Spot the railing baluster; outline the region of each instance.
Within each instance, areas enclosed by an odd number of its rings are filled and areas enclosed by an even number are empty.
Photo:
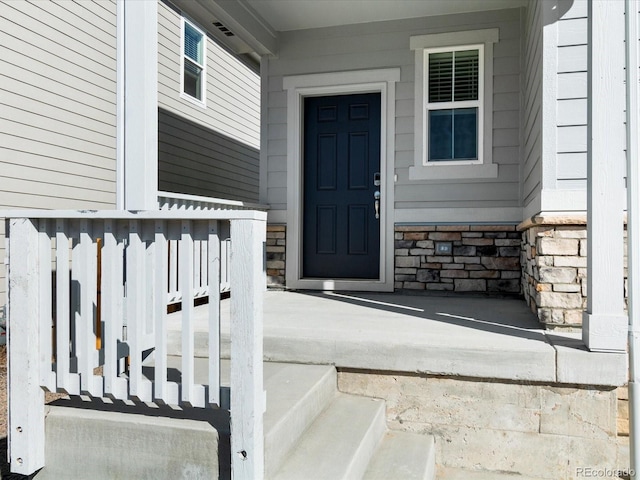
[[[28,475],[43,467],[45,462],[44,413],[44,393],[40,386],[39,346],[41,338],[39,334],[40,310],[41,302],[38,301],[40,284],[38,277],[41,265],[38,259],[39,247],[38,230],[30,219],[18,218],[7,221],[9,272],[8,350],[10,354],[8,366],[9,389],[9,456],[12,472]]]
[[[231,268],[230,266],[231,262],[232,242],[230,237],[224,241],[226,249],[225,256],[226,262],[225,260],[226,270],[225,274],[226,284],[226,289],[229,291],[231,288]]]
[[[221,277],[220,292],[230,291],[230,283],[229,278],[230,276],[229,265],[231,253],[231,249],[230,247],[231,243],[228,239],[224,237],[224,230],[220,229],[219,236],[224,239],[220,241],[220,246],[221,250],[220,254],[221,260],[220,273]],[[228,228],[228,224],[224,226]]]
[[[78,257],[73,260],[80,260],[78,265],[73,264],[73,268],[78,270],[78,276],[80,303],[76,322],[78,350],[78,370],[80,374],[81,390],[95,396],[102,396],[102,381],[100,377],[94,376],[93,369],[97,367],[95,346],[96,342],[96,335],[94,330],[96,317],[97,299],[96,283],[97,275],[97,256],[96,243],[93,242],[91,225],[88,220],[84,219],[80,221],[80,240],[77,253]]]
[[[118,364],[117,345],[119,333],[117,327],[117,322],[114,314],[117,310],[116,303],[116,296],[117,288],[115,284],[117,279],[116,272],[116,264],[117,260],[116,249],[117,242],[114,233],[114,223],[112,219],[104,220],[104,230],[102,251],[101,288],[101,318],[105,325],[102,338],[104,354],[103,376],[104,380],[104,393],[118,398],[116,394],[116,380],[118,376]]]
[[[70,372],[70,354],[69,350],[70,338],[70,292],[69,257],[69,238],[66,232],[66,220],[56,220],[56,362],[57,384],[58,389],[70,393],[79,393],[74,391],[71,385]]]
[[[119,377],[119,343],[122,339],[122,300],[123,296],[122,279],[122,265],[123,259],[122,248],[117,239],[115,222],[111,220],[104,220],[104,236],[102,252],[102,266],[101,289],[102,296],[101,307],[102,311],[101,318],[105,325],[103,333],[104,364],[103,368],[104,384],[104,392],[117,399],[127,399],[127,380]]]
[[[154,295],[156,315],[155,340],[154,398],[165,403],[177,403],[177,399],[169,399],[167,381],[167,321],[166,304],[163,287],[163,285],[154,288]],[[168,267],[167,256],[168,249],[166,231],[166,222],[158,220],[155,223],[155,234],[154,241],[156,245],[155,256],[156,278],[161,279],[167,278]]]
[[[180,287],[182,295],[182,388],[181,401],[187,405],[193,405],[194,400],[194,333],[193,318],[194,314],[193,297],[193,263],[194,259],[193,250],[194,248],[192,231],[193,229],[191,221],[182,221],[181,226],[181,236],[179,248],[180,283]]]
[[[40,314],[40,356],[41,374],[40,379],[41,385],[51,392],[56,392],[56,381],[55,374],[52,370],[53,354],[53,340],[52,293],[52,252],[51,237],[49,236],[48,227],[49,223],[46,219],[42,219],[38,223],[39,264],[40,272],[39,276],[40,288],[39,304]]]
[[[220,406],[220,292],[220,242],[218,234],[218,221],[212,220],[209,223],[208,246],[208,267],[209,315],[209,394],[208,403]]]
[[[208,293],[208,288],[209,284],[208,279],[208,236],[205,234],[206,239],[201,241],[200,248],[201,252],[200,255],[200,264],[199,268],[200,274],[200,281],[199,296],[206,296]],[[202,224],[203,228],[207,226],[206,224]]]
[[[157,318],[156,305],[154,298],[155,294],[156,274],[156,257],[155,252],[156,248],[155,237],[155,226],[153,222],[142,222],[143,238],[143,248],[145,249],[144,264],[144,272],[145,272],[143,293],[144,309],[142,318],[143,350],[147,350],[154,347],[155,340],[155,323]]]
[[[200,239],[194,238],[194,242],[193,277],[193,290],[190,295],[192,299],[200,294],[200,289],[201,285],[200,278],[201,268],[200,270],[201,260],[201,243],[202,243]],[[192,236],[193,234],[196,232],[192,232]]]
[[[67,223],[67,233],[71,240],[71,256],[70,273],[71,277],[70,288],[70,362],[70,372],[69,377],[71,385],[69,391],[70,394],[79,395],[81,392],[80,376],[78,368],[79,353],[82,349],[81,335],[79,331],[79,326],[82,320],[79,318],[80,300],[80,284],[78,272],[81,268],[82,259],[80,253],[80,246],[79,239],[80,237],[79,220],[75,219]]]
[[[169,270],[168,285],[169,283],[168,292],[168,302],[172,302],[177,301],[178,293],[178,244],[177,240],[169,240]]]
[[[142,373],[142,363],[144,332],[144,279],[145,275],[144,262],[145,253],[141,235],[141,226],[139,221],[133,219],[129,224],[129,244],[127,250],[126,276],[127,280],[126,295],[126,311],[128,342],[130,347],[129,376],[129,395],[135,399],[142,401],[151,401],[151,387],[150,382],[144,380]]]

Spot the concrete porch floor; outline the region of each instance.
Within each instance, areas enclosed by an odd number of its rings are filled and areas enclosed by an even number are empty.
[[[428,374],[549,383],[618,386],[627,382],[627,357],[623,354],[587,352],[578,333],[560,333],[543,330],[523,300],[515,298],[495,298],[475,296],[448,296],[403,294],[266,291],[264,299],[264,357],[267,361],[316,364],[331,364],[341,368],[424,373]],[[207,356],[207,305],[196,307],[196,355]],[[181,311],[169,315],[169,353],[180,354],[180,335]],[[222,300],[222,357],[229,356],[229,300]]]

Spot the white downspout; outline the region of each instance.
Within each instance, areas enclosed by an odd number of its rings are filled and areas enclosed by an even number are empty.
[[[640,350],[637,350],[640,345],[640,323],[637,318],[640,307],[640,285],[636,285],[636,281],[640,282],[640,204],[638,156],[638,67],[638,0],[626,0],[625,30],[626,58],[626,115],[627,137],[627,198],[628,266],[628,296],[629,330],[629,409],[630,463],[632,478],[637,478],[636,472],[640,466],[640,454],[637,434],[640,433],[640,391],[638,391],[638,383],[640,372]]]

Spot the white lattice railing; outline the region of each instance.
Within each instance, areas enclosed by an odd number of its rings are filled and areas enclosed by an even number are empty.
[[[158,208],[162,211],[189,212],[244,210],[252,210],[265,211],[267,206],[239,201],[167,192],[158,192]],[[229,263],[231,247],[231,241],[228,222],[223,221],[219,222],[220,253],[220,292],[226,292],[230,291],[229,268]],[[175,243],[169,242],[169,262],[168,303],[176,303],[181,301],[177,263],[177,249]],[[194,272],[194,294],[196,298],[206,296],[208,291],[202,281],[204,277],[202,268],[195,267]],[[204,258],[197,247],[194,252],[196,260]]]
[[[234,247],[230,264],[230,284],[243,286],[231,296],[231,434],[233,451],[246,452],[245,457],[232,456],[233,478],[261,478],[263,465],[262,414],[264,410],[262,384],[262,298],[265,284],[263,251],[266,233],[266,213],[248,210],[202,211],[172,211],[150,212],[87,211],[74,212],[38,211],[10,212],[7,227],[9,301],[8,306],[9,379],[9,437],[11,472],[29,474],[44,466],[44,389],[72,394],[201,407],[220,405],[220,307],[218,294],[209,296],[209,365],[208,386],[194,383],[194,302],[183,299],[219,291],[221,257],[220,224],[228,222]],[[178,281],[174,289],[182,300],[182,372],[180,384],[167,381],[167,285],[173,257]],[[143,354],[154,349],[154,379],[143,376]],[[123,371],[123,356],[129,358],[127,371]]]

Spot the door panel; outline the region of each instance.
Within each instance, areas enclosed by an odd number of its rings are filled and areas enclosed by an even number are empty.
[[[303,276],[307,278],[333,278],[378,279],[380,266],[380,220],[375,217],[374,192],[380,188],[374,185],[374,175],[380,171],[380,93],[305,98],[304,104],[303,213]]]

